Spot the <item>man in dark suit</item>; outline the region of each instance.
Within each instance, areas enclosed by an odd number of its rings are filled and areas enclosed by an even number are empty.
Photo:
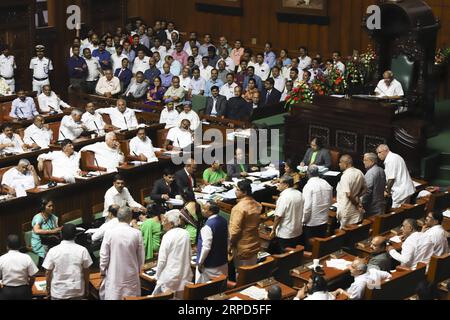
[[[269,79],[265,81],[264,85],[265,87],[263,91],[262,92],[261,97],[262,105],[265,106],[277,104],[280,102],[282,94],[281,92],[274,88],[275,83],[273,78],[269,78]]]
[[[211,92],[212,96],[207,98],[207,105],[206,109],[205,114],[209,116],[223,117],[226,115],[226,111],[227,103],[226,97],[219,94],[219,87],[215,86],[211,87]]]
[[[195,173],[197,168],[197,165],[193,159],[189,159],[186,163],[185,168],[176,172],[175,177],[175,178],[177,189],[180,193],[183,192],[187,192],[192,194],[193,195],[197,185],[195,177]]]
[[[124,92],[128,87],[133,77],[132,71],[128,68],[129,64],[129,63],[128,59],[124,58],[122,61],[122,67],[115,70],[114,76],[118,78],[119,78],[121,84],[122,92]]]
[[[229,100],[228,99],[226,110],[226,117],[227,119],[244,121],[248,121],[251,117],[252,111],[251,107],[242,96],[242,89],[238,86],[234,89],[235,93],[235,96]]]
[[[151,199],[156,202],[160,204],[165,202],[170,199],[174,199],[178,194],[177,190],[177,186],[175,182],[175,176],[173,168],[165,168],[163,171],[163,178],[156,181],[153,187],[151,194]]]
[[[257,168],[251,168],[249,164],[246,163],[245,155],[244,150],[238,148],[237,147],[235,156],[235,160],[233,164],[228,164],[227,167],[227,176],[231,178],[237,178],[239,179],[248,177],[248,172],[252,172],[257,170]]]

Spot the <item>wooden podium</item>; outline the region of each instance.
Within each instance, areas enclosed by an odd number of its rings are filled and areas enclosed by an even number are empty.
[[[354,159],[356,167],[363,168],[362,160],[365,153],[370,152],[375,152],[378,145],[387,144],[391,147],[392,151],[400,154],[405,160],[412,174],[417,174],[420,169],[420,162],[421,154],[426,146],[423,132],[424,122],[413,119],[404,118],[400,115],[396,115],[396,106],[390,102],[351,98],[315,97],[313,104],[302,104],[293,106],[289,116],[287,116],[285,137],[286,141],[285,152],[286,158],[301,159],[308,148],[311,140],[316,137],[321,137],[326,147],[337,150],[342,154],[350,154]]]

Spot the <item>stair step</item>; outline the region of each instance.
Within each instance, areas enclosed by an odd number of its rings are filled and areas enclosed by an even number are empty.
[[[443,165],[447,165],[450,166],[450,153],[441,153],[440,159],[440,163]]]

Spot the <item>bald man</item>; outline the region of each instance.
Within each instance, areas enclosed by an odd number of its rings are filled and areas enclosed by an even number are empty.
[[[404,96],[404,92],[401,83],[395,79],[393,72],[388,69],[384,74],[382,79],[377,86],[375,90],[376,95],[383,98],[398,99],[402,98]]]
[[[378,158],[376,154],[372,153],[366,153],[363,160],[366,171],[365,178],[368,190],[366,194],[363,196],[362,201],[363,206],[366,212],[366,217],[378,214],[384,214],[386,210],[386,204],[384,194],[386,183],[386,176],[384,170],[378,166]]]
[[[376,267],[383,271],[390,272],[392,265],[392,260],[390,256],[386,251],[387,243],[387,239],[381,236],[375,236],[371,241],[370,247],[372,251],[372,255],[368,263],[369,266]]]
[[[342,228],[346,227],[346,226],[360,223],[363,218],[363,208],[361,200],[362,196],[366,193],[367,187],[363,173],[354,167],[352,157],[348,155],[345,155],[341,157],[339,164],[341,170],[343,174],[337,188],[337,218]]]

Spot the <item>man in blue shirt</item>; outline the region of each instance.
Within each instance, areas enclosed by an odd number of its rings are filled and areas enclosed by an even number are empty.
[[[69,58],[68,63],[68,69],[69,73],[70,83],[73,89],[79,89],[87,76],[88,76],[88,67],[86,62],[84,58],[80,57],[80,47],[76,46],[72,48],[73,56]]]
[[[160,76],[161,72],[156,66],[156,61],[152,56],[149,60],[149,63],[150,69],[146,70],[144,74],[145,78],[149,83],[151,85],[155,84],[154,83],[154,80],[155,78]]]
[[[93,51],[92,55],[93,57],[98,59],[100,63],[102,70],[106,70],[111,69],[111,54],[107,51],[105,50],[106,46],[106,43],[102,41],[99,46],[99,48]]]
[[[27,97],[24,91],[20,90],[18,93],[18,97],[12,103],[12,107],[9,116],[14,119],[24,120],[27,119],[27,120],[32,119],[39,114],[36,108],[34,101],[31,97]]]
[[[162,84],[162,88],[163,86],[166,90],[167,89],[172,85],[172,80],[174,76],[170,71],[170,65],[166,63],[165,63],[163,67],[163,71],[164,71],[160,76]]]
[[[218,79],[218,71],[217,69],[213,69],[211,72],[211,78],[210,80],[206,82],[204,95],[208,97],[210,97],[212,96],[211,89],[212,87],[216,86],[220,89],[224,84],[224,83],[222,80]]]
[[[128,59],[124,58],[122,61],[122,67],[115,70],[114,76],[118,78],[120,78],[119,79],[121,83],[122,92],[127,89],[129,85],[133,76],[132,71],[127,67],[129,67],[129,63]]]
[[[269,65],[269,66],[271,69],[275,66],[276,62],[276,56],[274,52],[272,50],[272,44],[269,42],[265,44],[264,55],[264,62]]]

